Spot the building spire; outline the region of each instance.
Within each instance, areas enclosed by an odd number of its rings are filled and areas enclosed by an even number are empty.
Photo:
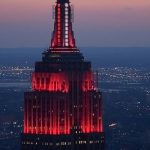
[[[59,51],[63,52],[64,50],[68,52],[73,51],[77,51],[75,43],[74,34],[72,28],[72,12],[69,0],[57,0],[57,2],[55,8],[55,18],[54,29],[52,37],[50,50],[55,52]]]
[[[57,3],[69,3],[69,0],[57,0]]]

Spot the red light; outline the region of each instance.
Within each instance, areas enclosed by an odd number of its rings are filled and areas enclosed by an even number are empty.
[[[68,92],[69,88],[69,82],[66,74],[64,73],[34,73],[32,77],[32,88],[35,90],[39,90],[39,91],[43,90],[50,91],[57,91]],[[43,79],[43,83],[42,81]]]
[[[101,103],[101,99],[100,94],[95,90],[93,72],[90,70],[86,72],[71,71],[52,73],[42,73],[34,72],[32,76],[32,84],[33,94],[29,92],[25,96],[25,102],[24,125],[24,133],[39,134],[49,134],[54,135],[65,134],[69,134],[72,127],[77,123],[79,127],[81,127],[83,133],[103,132],[102,120]],[[67,53],[80,52],[75,47],[75,42],[74,35],[72,29],[72,25],[71,18],[68,18],[68,26],[65,30],[65,23],[60,19],[65,17],[63,13],[65,8],[60,6],[62,5],[57,3],[56,10],[56,14],[55,29],[53,35],[52,42],[50,50],[53,53]],[[71,12],[71,8],[68,3],[69,17]],[[59,69],[58,67],[56,64],[56,68]],[[37,94],[41,92],[43,94]]]
[[[69,30],[69,36],[67,44],[65,44],[65,30],[64,25],[65,27],[65,22],[61,22],[61,18],[65,18],[66,17],[64,12],[65,12],[65,8],[67,7],[61,7],[61,4],[57,3],[56,8],[55,8],[57,13],[56,14],[56,18],[55,25],[54,30],[55,28],[53,35],[51,47],[54,48],[53,51],[53,52],[56,51],[56,52],[58,51],[54,49],[58,47],[64,48],[65,47],[75,48],[75,43],[74,36],[72,29],[72,24],[71,19],[69,16],[68,19],[67,19],[69,23],[68,26],[70,27],[66,29]],[[70,4],[67,5],[68,9],[68,16],[72,15],[71,14],[71,9]],[[60,40],[57,39],[59,34],[61,33],[57,32],[61,30],[62,32],[61,31],[62,37],[61,35]],[[60,51],[63,52],[65,51]],[[77,49],[73,49],[75,50]],[[73,51],[75,52],[77,51]]]

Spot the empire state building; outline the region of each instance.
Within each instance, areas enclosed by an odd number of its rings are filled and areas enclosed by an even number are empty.
[[[55,7],[55,16],[54,29],[50,47],[42,55],[42,60],[35,63],[35,69],[32,75],[32,91],[25,92],[24,97],[24,130],[21,136],[21,150],[104,150],[104,145],[105,141],[104,136],[102,114],[102,96],[97,86],[95,76],[91,68],[91,62],[85,60],[76,45],[74,35],[72,28],[72,9],[69,0],[57,0]]]

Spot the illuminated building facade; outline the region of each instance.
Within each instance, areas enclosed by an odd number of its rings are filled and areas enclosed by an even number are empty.
[[[47,51],[43,53],[42,61],[36,62],[35,66],[35,70],[32,75],[32,91],[25,93],[24,98],[24,132],[22,135],[21,146],[21,150],[83,150],[81,149],[90,150],[104,150],[104,139],[101,104],[102,98],[101,94],[97,88],[94,75],[91,69],[91,62],[85,61],[83,55],[79,51],[76,46],[74,36],[72,29],[72,15],[71,6],[69,0],[57,0],[55,8],[55,19],[54,30],[51,42],[51,46]]]

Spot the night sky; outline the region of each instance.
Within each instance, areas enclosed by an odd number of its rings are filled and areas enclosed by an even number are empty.
[[[150,46],[150,0],[71,0],[75,10],[74,14],[74,27],[75,35],[77,42],[77,46],[94,46],[98,47],[109,46],[109,47],[114,46],[129,47],[134,46],[141,47],[145,46]],[[50,44],[51,33],[53,29],[52,10],[52,5],[56,2],[53,0],[0,0],[0,48],[5,48],[28,47],[48,47],[49,42]]]

